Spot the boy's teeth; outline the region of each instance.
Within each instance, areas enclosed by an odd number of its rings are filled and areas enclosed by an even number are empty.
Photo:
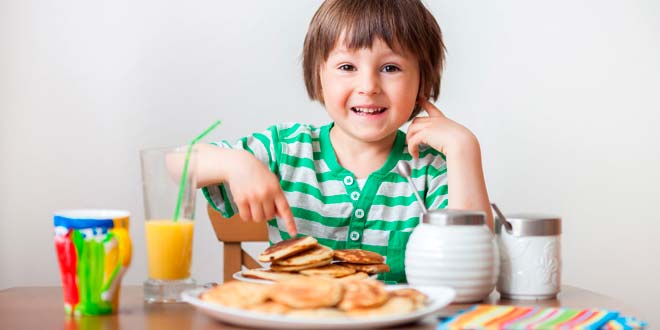
[[[378,109],[370,108],[361,108],[355,107],[352,109],[358,112],[369,113],[377,113],[381,112],[385,110],[385,108],[376,108]]]

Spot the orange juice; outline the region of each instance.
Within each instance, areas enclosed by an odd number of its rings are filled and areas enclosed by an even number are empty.
[[[190,274],[194,222],[190,220],[179,219],[178,221],[166,220],[156,219],[158,220],[149,220],[145,222],[149,278],[159,280],[177,280],[189,278]]]

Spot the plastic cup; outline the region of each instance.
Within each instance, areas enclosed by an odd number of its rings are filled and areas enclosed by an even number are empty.
[[[129,220],[129,215],[128,211],[110,210],[81,209],[54,212],[55,238],[55,248],[58,259],[62,281],[65,313],[72,315],[100,315],[118,312],[118,305],[121,280],[131,262],[132,251],[131,242],[128,230]]]
[[[148,302],[181,302],[181,292],[194,287],[196,282],[191,278],[192,249],[195,212],[195,199],[196,191],[194,173],[196,154],[193,150],[190,155],[188,172],[184,180],[171,174],[166,163],[168,159],[184,159],[186,152],[186,148],[154,148],[140,151],[142,169],[143,191],[145,214],[145,226],[148,268],[148,278],[144,283],[144,299]],[[182,187],[182,196],[178,204],[180,187]],[[175,210],[179,206],[177,219],[175,219]]]

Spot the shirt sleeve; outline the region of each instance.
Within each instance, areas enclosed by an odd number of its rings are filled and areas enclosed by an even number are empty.
[[[425,197],[425,202],[427,209],[431,210],[436,209],[443,209],[447,207],[448,203],[448,182],[446,162],[443,154],[437,152],[437,154],[428,166],[427,171],[427,193]]]
[[[271,172],[278,175],[278,159],[281,151],[279,143],[277,126],[271,126],[265,131],[247,136],[232,142],[226,140],[210,143],[222,148],[238,149],[248,151],[269,168]],[[203,187],[202,191],[207,201],[213,208],[221,213],[224,217],[229,218],[233,216],[238,210],[232,196],[230,187],[225,184],[220,184]]]

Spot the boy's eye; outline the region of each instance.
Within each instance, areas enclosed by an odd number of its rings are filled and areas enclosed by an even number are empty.
[[[355,67],[353,65],[349,64],[344,64],[340,66],[339,65],[338,69],[344,71],[354,71],[355,69]]]
[[[394,65],[385,65],[382,70],[385,72],[392,72],[401,71],[399,70],[401,69]]]

